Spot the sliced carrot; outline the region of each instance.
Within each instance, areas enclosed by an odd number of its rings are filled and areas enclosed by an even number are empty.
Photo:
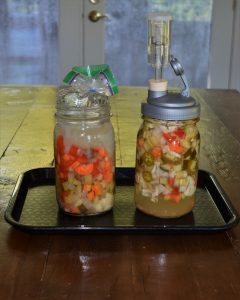
[[[88,163],[90,164],[83,164],[79,165],[76,169],[75,167],[75,170],[79,175],[88,175],[92,173],[93,169],[93,163]]]
[[[92,192],[93,190],[96,196],[100,196],[102,193],[102,187],[100,183],[99,182],[95,182],[92,186]]]
[[[88,192],[87,197],[88,195],[88,198],[92,203],[95,197],[95,195],[93,191],[89,191],[91,192]]]
[[[173,141],[175,142],[171,143],[168,145],[170,150],[177,153],[181,154],[183,151],[184,150],[179,141]]]
[[[158,146],[157,146],[153,148],[152,148],[151,152],[152,156],[157,157],[161,157],[162,155],[162,148]]]
[[[66,162],[71,161],[69,160],[74,160],[74,157],[73,156],[66,153],[62,156],[62,159]]]
[[[174,189],[171,193],[164,195],[164,199],[166,200],[170,200],[176,202],[174,203],[179,203],[181,199],[181,197],[180,193],[178,189]]]
[[[107,156],[107,150],[103,148],[98,148],[98,154],[103,157],[106,156]]]
[[[110,161],[106,161],[104,164],[104,171],[112,171],[112,163]]]
[[[170,143],[174,140],[176,139],[176,137],[167,132],[163,132],[162,134],[166,141]]]
[[[72,206],[69,210],[71,211],[69,212],[76,214],[80,213],[81,209],[80,211],[80,207],[76,207]]]
[[[112,182],[113,178],[113,174],[109,172],[105,172],[103,175],[105,181],[109,183],[110,182]]]
[[[88,159],[86,155],[84,154],[77,156],[77,161],[81,163],[82,164],[86,164],[88,161]]]
[[[64,144],[64,139],[62,135],[59,135],[57,138],[57,152],[61,154],[61,156],[64,152],[64,147],[65,149]]]
[[[59,173],[59,177],[62,181],[63,180],[67,179],[67,176],[65,172],[61,171]]]
[[[75,161],[68,167],[74,170],[81,165],[80,164],[78,161],[77,161]]]
[[[94,167],[92,172],[92,176],[94,177],[101,173],[101,171],[100,171],[98,163],[94,163]]]
[[[68,153],[73,156],[77,156],[77,151],[78,153],[79,147],[78,146],[73,144],[72,146],[71,144],[71,146]]]

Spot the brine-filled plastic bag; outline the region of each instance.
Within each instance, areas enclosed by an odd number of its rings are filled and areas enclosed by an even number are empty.
[[[86,66],[74,67],[72,69],[66,76],[64,79],[64,82],[69,84],[79,92],[77,93],[84,94],[89,92],[94,93],[101,93],[106,95],[111,96],[118,93],[118,87],[115,78],[110,69],[108,65],[104,64],[99,65],[90,65]]]

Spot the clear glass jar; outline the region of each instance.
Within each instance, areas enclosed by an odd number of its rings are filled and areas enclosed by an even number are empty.
[[[66,213],[73,215],[93,215],[103,213],[113,208],[115,187],[115,152],[114,131],[110,119],[110,106],[107,98],[104,94],[91,93],[84,95],[79,95],[78,92],[71,87],[64,87],[59,90],[58,94],[56,118],[56,124],[54,132],[54,147],[55,159],[56,181],[56,191],[57,199],[60,209]]]
[[[143,123],[140,128],[137,137],[136,165],[135,178],[135,203],[137,208],[145,213],[155,216],[165,218],[170,218],[179,217],[188,213],[193,209],[195,202],[195,194],[197,182],[198,167],[200,138],[199,132],[196,126],[198,119],[176,121],[162,120],[147,117],[143,117]]]

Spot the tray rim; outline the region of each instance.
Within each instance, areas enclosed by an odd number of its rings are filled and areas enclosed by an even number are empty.
[[[21,173],[18,177],[8,204],[4,214],[5,221],[7,222],[15,228],[28,232],[37,233],[86,233],[107,232],[138,233],[142,232],[149,233],[184,233],[198,233],[196,232],[210,233],[219,232],[231,229],[239,223],[240,218],[238,213],[231,201],[216,178],[211,172],[202,169],[198,169],[202,176],[207,176],[210,178],[218,192],[221,196],[223,204],[227,208],[229,213],[231,213],[231,217],[228,222],[226,222],[222,213],[219,209],[214,198],[213,200],[225,223],[223,225],[209,226],[166,225],[146,227],[145,225],[136,227],[137,226],[126,226],[122,225],[117,227],[111,226],[87,226],[83,225],[73,226],[36,226],[23,224],[15,219],[12,214],[16,206],[17,199],[19,195],[19,191],[23,181],[27,175],[33,172],[39,172],[46,171],[51,173],[54,172],[54,167],[42,167],[40,168],[33,168]],[[134,173],[134,167],[116,167],[116,173],[125,170],[129,170]],[[23,198],[20,216],[26,199],[26,197]],[[39,185],[30,186],[29,184],[27,188],[41,186]],[[55,184],[44,184],[42,186],[51,186]],[[84,218],[91,218],[91,216],[81,217]]]

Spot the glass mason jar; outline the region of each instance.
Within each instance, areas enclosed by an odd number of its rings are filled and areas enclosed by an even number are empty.
[[[157,217],[166,218],[172,218],[179,217],[188,213],[193,209],[195,202],[195,196],[197,181],[200,140],[200,135],[196,125],[199,119],[199,105],[193,103],[193,107],[191,108],[178,100],[165,97],[164,101],[160,101],[153,111],[150,103],[142,104],[143,121],[137,136],[136,160],[135,179],[135,203],[137,208],[143,212]],[[188,103],[195,100],[192,98],[184,101]],[[175,117],[181,120],[174,120]]]
[[[113,206],[114,201],[115,183],[114,172],[115,174],[115,152],[114,131],[110,119],[110,107],[108,97],[102,94],[96,93],[92,93],[81,95],[71,87],[59,88],[57,103],[56,120],[56,124],[54,132],[54,149],[55,161],[56,183],[56,193],[57,199],[60,209],[66,213],[73,215],[96,215],[110,210]]]

